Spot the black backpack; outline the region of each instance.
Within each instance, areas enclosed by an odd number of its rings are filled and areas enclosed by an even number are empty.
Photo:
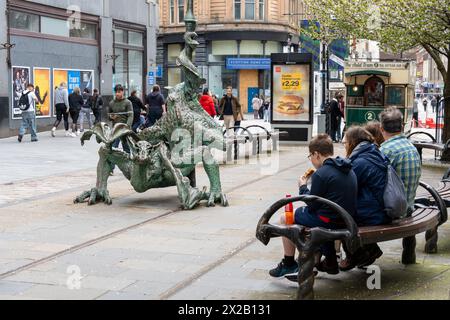
[[[22,93],[21,97],[20,97],[18,105],[20,110],[23,111],[25,111],[29,109],[30,108],[30,104],[28,96],[31,93],[29,92],[25,93],[27,94],[23,93]]]

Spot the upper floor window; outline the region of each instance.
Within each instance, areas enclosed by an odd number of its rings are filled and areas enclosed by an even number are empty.
[[[255,20],[255,0],[245,0],[245,19],[248,20]]]
[[[184,0],[178,0],[178,21],[179,23],[183,23],[184,21]]]
[[[66,37],[75,38],[91,39],[95,40],[97,37],[97,26],[96,24],[81,22],[76,28],[72,28],[68,25],[67,20],[27,13],[16,11],[10,11],[10,24],[11,28],[16,29],[44,34]]]
[[[241,0],[235,0],[234,4],[235,16],[235,20],[240,20],[241,18]]]
[[[246,20],[265,20],[265,4],[266,0],[234,0],[234,16],[235,20],[241,20],[242,16]]]
[[[175,0],[170,0],[170,24],[173,24],[175,21]]]

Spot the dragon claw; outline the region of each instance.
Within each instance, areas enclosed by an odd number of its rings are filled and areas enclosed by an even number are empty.
[[[228,201],[226,195],[220,191],[216,191],[218,192],[210,192],[207,205],[209,207],[214,207],[216,203],[219,203],[224,207],[228,206]]]
[[[99,202],[103,202],[108,205],[112,205],[112,200],[109,194],[108,190],[104,189],[92,188],[91,190],[83,192],[81,195],[75,198],[74,203],[83,203],[86,199],[88,200],[88,204],[89,206],[97,204]]]

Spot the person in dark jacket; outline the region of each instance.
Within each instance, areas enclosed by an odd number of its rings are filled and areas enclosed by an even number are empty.
[[[339,142],[340,134],[339,129],[340,131],[340,126],[342,118],[344,118],[344,115],[341,110],[340,105],[340,101],[343,97],[341,93],[336,93],[336,94],[335,98],[331,100],[330,107],[330,131],[331,139],[335,142]]]
[[[346,210],[352,216],[356,214],[357,187],[357,179],[355,174],[352,169],[352,165],[350,161],[339,157],[332,158],[334,152],[333,148],[333,144],[329,136],[325,134],[321,134],[314,138],[309,145],[310,159],[312,164],[318,170],[312,175],[311,190],[307,189],[307,184],[308,178],[301,177],[299,183],[299,191],[300,195],[307,194],[318,196],[327,199],[336,203]],[[329,229],[338,229],[346,226],[336,213],[329,208],[319,203],[312,203],[307,206],[299,208],[295,211],[295,224],[299,224],[307,227],[321,227]],[[284,258],[277,267],[269,271],[269,274],[274,277],[280,277],[287,274],[298,272],[298,265],[294,258],[295,252],[295,246],[288,238],[283,238]],[[335,274],[339,272],[334,242],[329,242],[322,246],[320,250],[325,257],[323,261],[319,261],[316,266],[319,271]],[[286,225],[286,218],[282,215],[281,223]]]
[[[93,91],[93,95],[91,97],[91,105],[92,109],[95,119],[94,124],[101,122],[101,115],[103,104],[103,100],[100,94],[99,93],[98,89],[94,89]]]
[[[385,212],[383,197],[384,191],[387,181],[386,177],[389,161],[378,148],[375,144],[374,138],[367,130],[362,127],[352,127],[347,131],[345,145],[348,158],[351,160],[358,182],[357,213],[354,218],[358,226],[366,226],[381,225],[390,223],[391,219]],[[352,255],[347,253],[346,259],[341,262],[340,267],[341,271],[346,271],[358,266],[363,267],[371,264],[383,254],[377,243],[365,246]]]
[[[146,104],[148,108],[148,112],[146,121],[145,126],[148,127],[153,126],[166,112],[165,100],[163,96],[160,91],[160,87],[156,84],[153,88],[152,93],[148,94],[146,98]]]
[[[141,100],[137,95],[137,90],[133,90],[131,93],[130,97],[128,97],[128,100],[130,100],[133,106],[133,117],[132,130],[137,133],[137,129],[143,124],[144,124],[145,120],[142,120],[141,115],[142,111],[146,111],[146,110],[145,106]]]
[[[73,91],[69,96],[68,98],[70,107],[69,110],[70,117],[72,118],[72,136],[75,137],[77,136],[75,134],[79,135],[80,133],[78,126],[78,118],[82,107],[83,107],[84,103],[80,88],[76,87]]]
[[[205,111],[212,117],[216,116],[216,113],[214,101],[209,92],[209,89],[207,88],[206,87],[203,91],[203,95],[200,97],[199,102],[202,106]]]

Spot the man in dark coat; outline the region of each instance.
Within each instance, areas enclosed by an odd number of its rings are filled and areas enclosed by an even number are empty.
[[[333,98],[330,104],[330,135],[333,142],[339,142],[337,137],[341,135],[337,133],[340,127],[340,124],[341,120],[344,116],[340,108],[340,104],[339,102],[343,97],[341,93],[336,93],[335,98]]]

